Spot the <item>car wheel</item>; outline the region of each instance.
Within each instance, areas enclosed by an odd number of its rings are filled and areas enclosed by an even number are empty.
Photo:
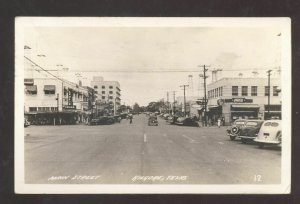
[[[230,136],[230,140],[234,141],[236,138],[235,136]]]

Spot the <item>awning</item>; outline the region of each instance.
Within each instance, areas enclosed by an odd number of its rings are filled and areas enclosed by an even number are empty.
[[[230,106],[233,108],[246,108],[246,109],[248,108],[255,109],[253,108],[258,109],[259,107],[259,105],[255,104],[235,104]]]
[[[47,91],[55,91],[55,85],[44,85],[44,90]]]
[[[31,92],[35,92],[36,94],[37,90],[37,85],[26,85],[26,91]]]

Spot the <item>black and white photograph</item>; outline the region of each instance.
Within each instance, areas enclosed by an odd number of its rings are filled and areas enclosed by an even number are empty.
[[[183,194],[261,194],[290,194],[291,176],[291,22],[289,18],[175,18],[50,17],[16,17],[15,23],[15,193],[64,193],[81,194],[86,193],[105,194],[140,193]]]

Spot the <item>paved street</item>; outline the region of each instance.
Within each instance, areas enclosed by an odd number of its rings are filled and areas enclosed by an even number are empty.
[[[271,184],[280,182],[281,151],[277,148],[258,149],[257,145],[243,144],[239,141],[230,141],[226,134],[226,128],[209,127],[205,128],[189,127],[170,125],[163,120],[159,118],[159,126],[147,126],[147,119],[145,115],[134,116],[133,124],[129,124],[129,120],[122,120],[121,124],[90,126],[83,125],[63,126],[31,126],[25,129],[25,183],[65,183],[130,184],[149,184],[153,183],[160,184],[172,183],[181,184]]]

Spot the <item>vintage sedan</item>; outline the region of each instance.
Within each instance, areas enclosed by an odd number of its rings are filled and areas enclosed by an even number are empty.
[[[244,126],[247,120],[243,119],[239,119],[235,120],[231,127],[227,129],[227,136],[229,136],[231,140],[235,140],[239,133],[241,128],[242,127]]]
[[[198,122],[191,118],[187,117],[179,117],[175,123],[177,125],[188,126],[199,127],[199,126]]]
[[[256,138],[259,131],[264,121],[262,120],[247,120],[245,124],[241,129],[237,137],[240,138],[241,138],[242,143],[253,142],[254,139]]]
[[[158,126],[158,123],[157,116],[153,115],[149,117],[148,122],[148,126]]]
[[[282,135],[282,133],[281,120],[268,120],[264,122],[259,132],[257,137],[254,141],[258,143],[259,147],[263,148],[266,145],[281,145]]]

